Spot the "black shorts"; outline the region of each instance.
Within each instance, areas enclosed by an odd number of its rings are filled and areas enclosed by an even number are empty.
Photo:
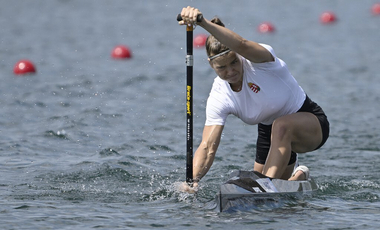
[[[265,164],[268,155],[271,142],[271,135],[272,125],[265,125],[260,123],[258,126],[258,133],[256,153],[256,157],[255,161],[261,164]],[[318,119],[321,125],[323,138],[321,144],[315,149],[318,149],[325,143],[329,136],[329,123],[327,118],[323,110],[318,104],[314,102],[306,95],[306,98],[302,107],[296,112],[309,112],[315,115]],[[292,151],[290,159],[288,165],[295,163],[297,159],[297,153]]]

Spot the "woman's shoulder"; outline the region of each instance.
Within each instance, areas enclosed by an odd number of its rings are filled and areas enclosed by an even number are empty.
[[[224,86],[226,82],[223,80],[218,76],[214,78],[213,87],[213,88],[215,87],[219,87]]]
[[[258,44],[260,45],[266,49],[275,57],[276,56],[274,51],[273,47],[267,44],[261,43]]]
[[[226,95],[226,94],[228,91],[229,87],[227,82],[223,80],[219,77],[217,76],[214,80],[210,93],[210,95],[218,95],[219,98],[222,95]]]
[[[244,65],[247,66],[251,68],[269,68],[277,65],[278,63],[278,58],[275,53],[273,48],[272,47],[272,46],[262,43],[257,43],[260,45],[270,52],[273,57],[274,61],[259,63],[257,63],[251,62],[243,57],[243,62],[247,63]]]

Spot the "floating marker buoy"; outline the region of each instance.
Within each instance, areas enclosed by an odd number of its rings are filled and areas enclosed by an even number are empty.
[[[375,15],[380,15],[380,3],[377,3],[373,5],[372,9],[372,13]]]
[[[336,21],[336,17],[334,13],[330,12],[326,12],[322,13],[322,14],[320,18],[320,21],[324,24],[328,24],[332,23]]]
[[[205,34],[200,34],[196,36],[195,37],[193,43],[194,47],[199,48],[200,48],[204,47],[206,43],[207,37]]]
[[[117,46],[113,49],[111,56],[116,59],[122,59],[131,58],[131,53],[128,47],[121,45]]]
[[[18,75],[33,73],[37,72],[32,62],[28,60],[20,60],[19,63],[18,61],[14,67],[14,73]]]
[[[258,28],[258,31],[262,33],[267,33],[274,32],[274,27],[271,23],[267,22],[263,23],[261,23]]]

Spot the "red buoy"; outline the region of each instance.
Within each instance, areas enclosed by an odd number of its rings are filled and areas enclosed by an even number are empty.
[[[113,50],[111,55],[112,57],[113,58],[118,59],[122,59],[131,58],[131,53],[128,47],[123,45],[118,45],[120,46],[116,46]]]
[[[321,23],[325,24],[329,24],[334,22],[336,21],[336,17],[334,13],[330,12],[324,12],[320,17],[320,19]]]
[[[373,5],[372,8],[372,13],[375,15],[380,15],[380,3],[377,3]]]
[[[205,34],[199,34],[195,36],[193,43],[194,47],[199,48],[200,48],[204,47],[206,43],[207,37]]]
[[[258,28],[258,31],[262,33],[269,33],[274,32],[274,28],[273,24],[272,24],[268,22],[263,22],[265,23],[261,23]]]
[[[37,72],[32,62],[28,60],[20,60],[19,63],[18,61],[14,67],[14,73],[18,75],[33,73]]]

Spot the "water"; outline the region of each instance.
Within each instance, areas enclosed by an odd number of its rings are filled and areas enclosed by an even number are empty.
[[[328,1],[306,2],[294,1],[240,1],[239,7],[234,2],[206,1],[79,1],[69,0],[41,1],[1,0],[0,25],[2,33],[0,41],[1,60],[0,109],[0,228],[5,229],[149,229],[156,228],[169,229],[378,229],[380,173],[379,118],[380,83],[378,69],[380,61],[379,42],[380,17],[372,16],[369,9],[377,1]],[[318,151],[300,156],[301,163],[308,165],[320,188],[313,197],[289,203],[279,208],[232,213],[217,213],[209,208],[220,184],[226,180],[233,169],[252,169],[254,159],[256,128],[245,125],[238,119],[230,116],[223,134],[223,139],[213,167],[202,182],[198,196],[179,193],[175,186],[185,179],[185,28],[178,26],[175,18],[180,9],[188,4],[198,6],[208,19],[218,14],[227,26],[247,38],[272,45],[278,56],[286,61],[293,74],[312,99],[323,107],[331,122],[331,136],[325,146]],[[205,103],[214,75],[206,61],[205,50],[194,49],[194,75],[195,145],[199,142],[204,120]],[[14,64],[24,57],[36,63],[37,74],[24,77],[15,77],[12,72]],[[110,59],[111,50],[118,44],[128,45],[133,52],[133,58],[124,62]],[[326,10],[333,10],[339,19],[336,24],[326,26],[319,24],[319,15]],[[275,34],[259,34],[255,28],[263,21],[271,21],[276,27]],[[203,29],[197,28],[194,33],[206,33]]]

